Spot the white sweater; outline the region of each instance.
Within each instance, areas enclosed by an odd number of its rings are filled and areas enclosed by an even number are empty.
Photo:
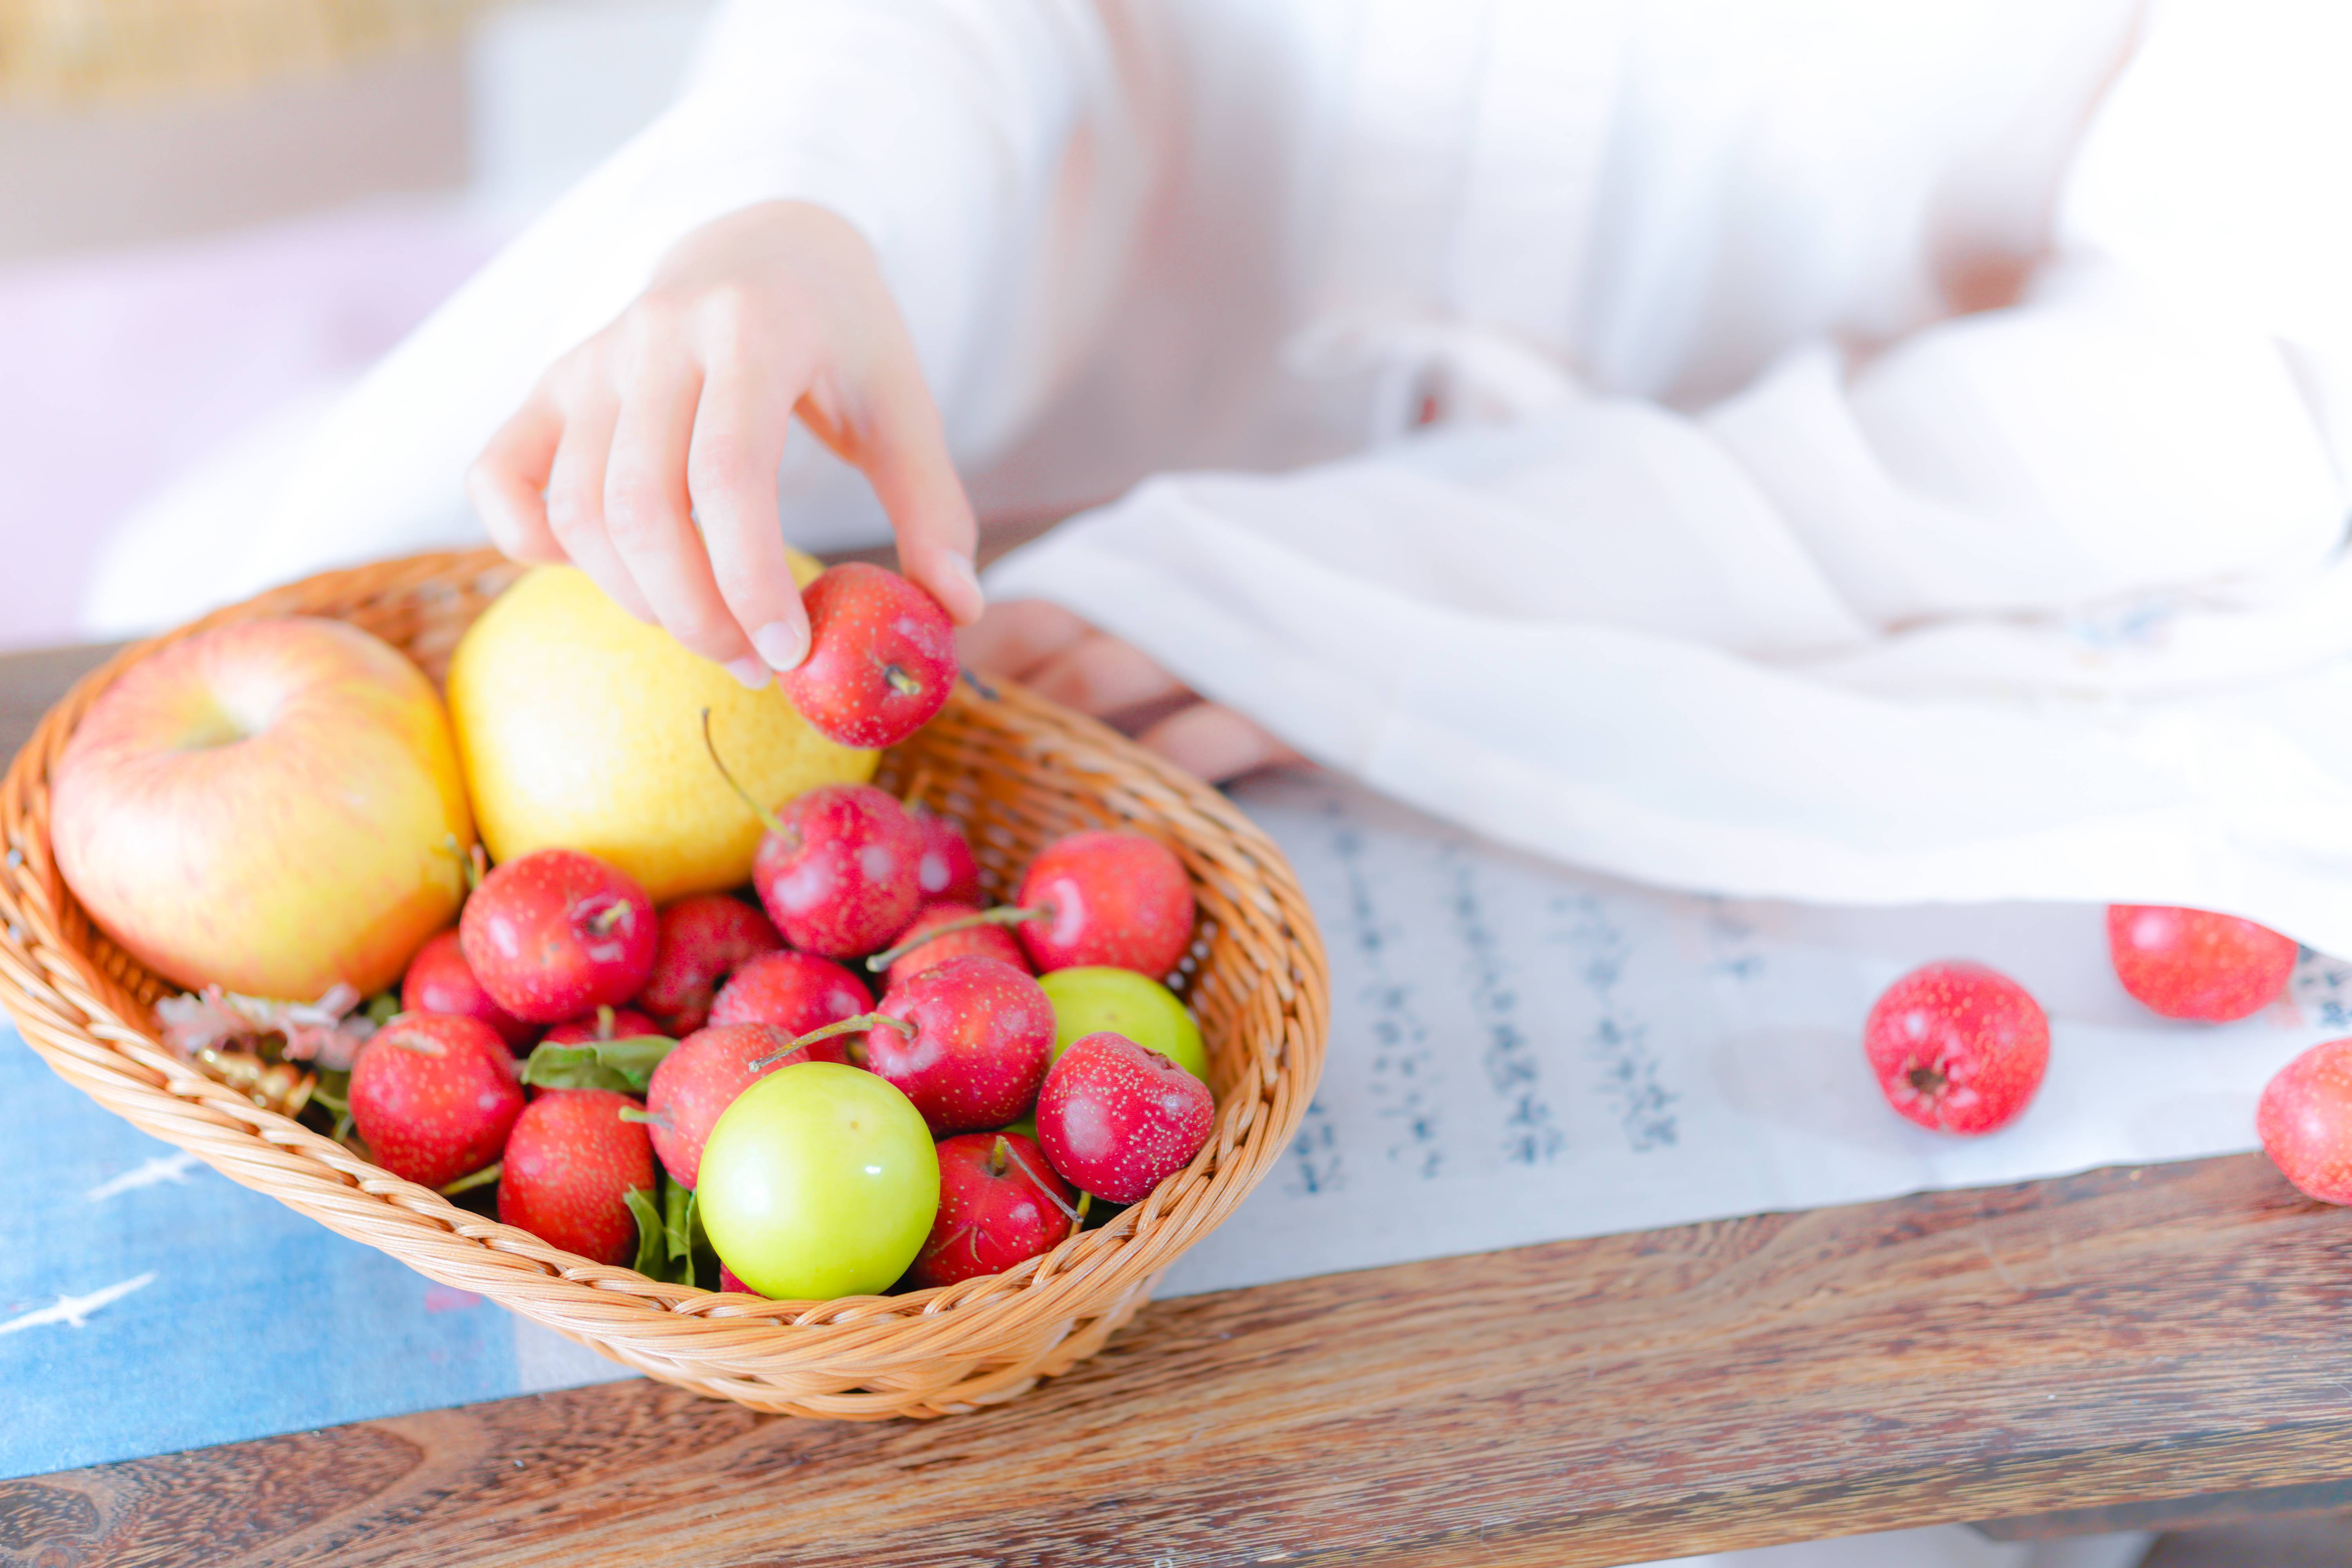
[[[1098,509],[1002,565],[992,591],[1057,597],[1330,764],[1513,843],[1675,886],[1837,900],[2123,898],[2233,909],[2348,953],[2352,949],[2352,569],[2341,565],[2352,440],[2352,37],[2336,5],[2037,0],[747,0],[722,12],[683,101],[523,236],[342,406],[239,568],[254,579],[473,534],[457,490],[461,468],[553,357],[619,311],[681,233],[752,200],[799,196],[843,212],[882,254],[984,516]],[[881,536],[863,481],[803,440],[784,468],[787,534],[819,548]]]

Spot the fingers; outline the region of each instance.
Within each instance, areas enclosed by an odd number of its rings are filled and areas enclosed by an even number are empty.
[[[976,518],[949,455],[939,415],[909,351],[908,369],[887,377],[875,404],[865,471],[894,528],[902,574],[932,594],[960,626],[974,624],[984,607],[984,597],[972,565],[977,536]]]
[[[958,634],[960,661],[979,672],[1024,681],[1045,659],[1091,635],[1094,629],[1080,617],[1057,604],[1039,599],[1022,599],[990,605],[979,620]]]
[[[1221,705],[1204,702],[1185,708],[1146,731],[1139,742],[1205,781],[1221,783],[1265,767],[1303,762],[1299,754],[1242,714]]]
[[[467,497],[482,518],[493,545],[512,560],[545,563],[563,561],[565,553],[548,525],[543,493],[563,428],[563,420],[551,400],[537,394],[495,434],[466,474]]]
[[[795,399],[807,373],[791,365],[762,371],[734,348],[715,350],[706,372],[684,469],[719,595],[764,666],[778,672],[796,668],[806,657],[810,636],[805,609],[787,557],[780,520],[777,477]]]
[[[1023,681],[1042,695],[1098,718],[1184,695],[1184,685],[1136,647],[1099,633],[1090,633],[1041,662]]]
[[[605,386],[591,384],[565,399],[563,434],[550,472],[546,493],[546,515],[549,526],[567,559],[592,577],[615,603],[637,618],[650,622],[657,618],[606,532],[604,514],[604,481],[619,407],[617,399]]]
[[[771,672],[754,655],[752,644],[722,596],[709,552],[689,511],[688,453],[704,385],[700,370],[668,341],[641,343],[625,374],[626,395],[616,421],[605,474],[604,499],[605,531],[614,548],[661,623],[685,647],[728,667],[747,687],[766,685]]]

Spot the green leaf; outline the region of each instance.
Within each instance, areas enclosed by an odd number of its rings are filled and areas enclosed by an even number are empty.
[[[522,1073],[525,1084],[550,1089],[603,1089],[626,1093],[643,1092],[655,1068],[677,1044],[667,1037],[644,1036],[567,1045],[543,1042],[534,1048]]]
[[[637,1271],[654,1279],[667,1279],[665,1265],[667,1250],[666,1232],[662,1217],[652,1198],[644,1189],[632,1187],[624,1196],[637,1225],[639,1244],[635,1267]]]
[[[692,1256],[688,1226],[695,1195],[692,1190],[672,1180],[665,1183],[665,1226],[668,1258],[673,1265],[687,1261]],[[690,1274],[680,1282],[691,1283]]]
[[[363,1010],[363,1016],[379,1026],[388,1023],[402,1011],[400,997],[393,991],[385,991],[370,999]]]

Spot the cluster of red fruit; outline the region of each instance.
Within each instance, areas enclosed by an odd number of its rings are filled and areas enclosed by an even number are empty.
[[[1085,1193],[1115,1205],[1134,1202],[1191,1162],[1209,1137],[1214,1102],[1195,1074],[1118,1032],[1094,1032],[1056,1051],[1056,1008],[1035,975],[1105,965],[1156,980],[1173,972],[1192,941],[1195,901],[1182,865],[1166,846],[1141,834],[1087,831],[1054,841],[1030,862],[1013,905],[983,910],[979,865],[956,826],[866,784],[811,789],[771,818],[753,867],[758,906],[724,893],[688,896],[657,911],[632,879],[583,853],[544,848],[490,869],[466,902],[458,926],[428,941],[406,971],[400,1013],[362,1048],[352,1070],[349,1113],[374,1159],[397,1175],[437,1188],[498,1182],[498,1216],[558,1246],[608,1264],[646,1257],[659,1164],[677,1191],[693,1193],[719,1120],[756,1081],[813,1063],[860,1068],[903,1096],[936,1143],[938,1206],[905,1282],[930,1286],[1008,1268],[1060,1243],[1080,1224]],[[769,1269],[744,1264],[719,1276],[730,1289]],[[878,1005],[851,960],[887,977]]]
[[[1904,975],[1876,1001],[1864,1027],[1864,1053],[1891,1107],[1920,1126],[1966,1135],[1992,1131],[2021,1114],[2042,1081],[2050,1053],[2050,1031],[2042,1009],[2020,984],[1987,966],[1946,960]],[[2252,921],[2210,911],[2160,906],[2116,905],[2107,910],[2108,949],[2116,976],[2130,995],[2164,1017],[2212,1024],[2249,1017],[2281,995],[2298,957],[2296,942]],[[2285,1176],[2309,1195],[2333,1204],[2352,1204],[2352,1037],[2313,1046],[2272,1079],[2258,1103],[2257,1131],[2266,1152]]]

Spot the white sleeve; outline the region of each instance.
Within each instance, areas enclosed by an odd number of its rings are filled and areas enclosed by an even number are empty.
[[[734,0],[716,16],[679,102],[542,216],[373,371],[330,416],[250,553],[245,574],[267,583],[331,560],[359,560],[481,536],[461,496],[462,470],[554,359],[611,320],[642,289],[658,258],[695,226],[759,201],[793,198],[827,206],[856,226],[880,254],[961,460],[988,456],[1032,414],[1097,318],[1086,307],[1118,266],[1132,204],[1120,193],[1145,184],[1144,54],[1089,0]],[[856,542],[880,529],[879,512],[859,477],[807,440],[793,443],[784,473],[788,532],[813,548]]]
[[[1827,342],[1801,345],[1742,394],[1696,414],[1564,389],[1555,406],[1499,430],[1445,432],[1286,477],[1186,476],[1158,480],[1002,563],[992,593],[1052,597],[1139,644],[1204,693],[1252,715],[1316,759],[1502,840],[1629,877],[1693,889],[1854,902],[2036,898],[2181,903],[2248,913],[2331,951],[2352,951],[2352,751],[2336,738],[2346,697],[2330,662],[2352,650],[2352,569],[2341,564],[2352,452],[2340,390],[2352,386],[2352,336],[2344,332],[2352,134],[2337,86],[2351,65],[2342,35],[2298,36],[2319,8],[2274,5],[2166,14],[2084,139],[2062,216],[2062,251],[2013,307],[1937,323],[1859,363]],[[2211,215],[2231,232],[2183,259],[2173,233]]]

